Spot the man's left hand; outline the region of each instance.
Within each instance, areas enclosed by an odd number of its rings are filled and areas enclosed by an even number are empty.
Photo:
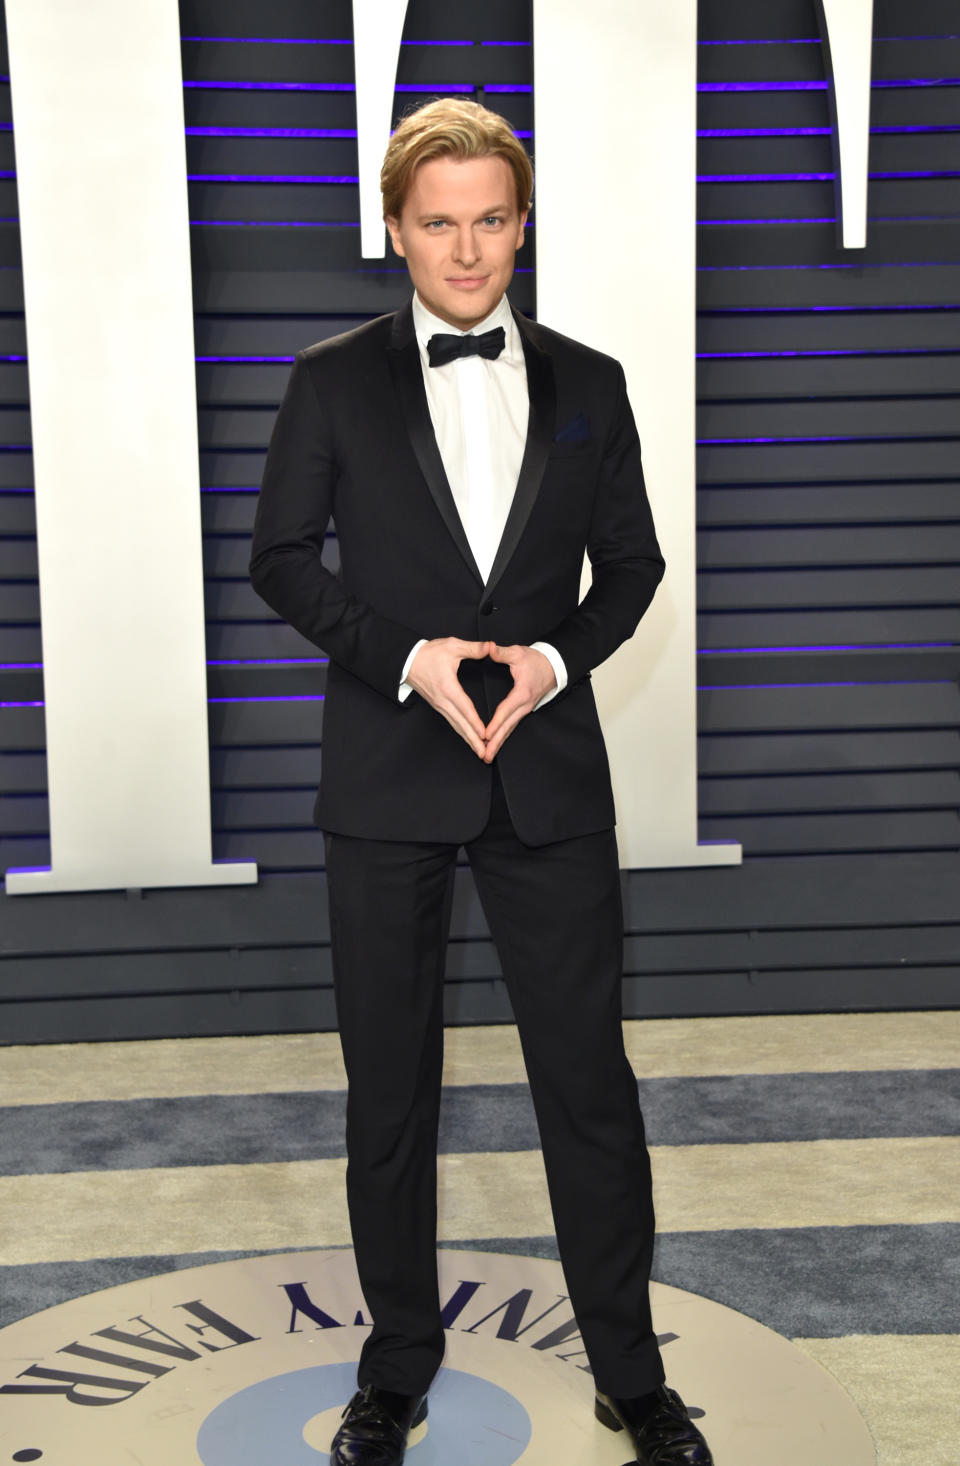
[[[544,696],[557,685],[554,671],[547,657],[532,647],[521,645],[502,647],[491,643],[488,655],[492,660],[509,666],[514,684],[512,691],[500,702],[485,730],[486,749],[483,758],[490,763],[519,722],[533,710]]]

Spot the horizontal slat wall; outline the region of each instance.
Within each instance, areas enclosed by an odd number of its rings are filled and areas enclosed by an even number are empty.
[[[875,0],[868,249],[853,256],[838,249],[828,104],[812,0],[700,0],[698,367],[700,838],[740,840],[746,855],[742,869],[628,873],[627,1008],[630,1013],[740,1012],[954,1003],[960,969],[960,574],[960,32],[954,0]],[[245,580],[249,538],[266,441],[294,351],[398,305],[407,289],[398,260],[360,261],[355,138],[303,134],[355,128],[348,0],[316,5],[299,0],[181,0],[195,308],[216,855],[257,860],[265,877],[255,891],[160,892],[0,901],[0,1041],[309,1028],[333,1023],[320,837],[310,820],[320,766],[326,658],[267,611]],[[0,178],[0,647],[0,868],[48,861],[42,664],[15,178]],[[508,0],[411,0],[398,80],[398,109],[451,88],[490,102],[526,136],[533,127],[529,10]],[[498,968],[467,872],[460,873],[446,1003],[451,1021],[499,1021],[509,1016]],[[529,258],[512,291],[517,306],[533,311],[535,279]],[[16,166],[10,129],[0,132],[0,172]],[[9,118],[9,90],[0,84],[0,123]]]

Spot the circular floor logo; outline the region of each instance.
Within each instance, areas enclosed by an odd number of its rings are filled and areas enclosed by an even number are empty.
[[[0,1331],[0,1462],[39,1462],[43,1466],[171,1466],[324,1466],[343,1406],[355,1388],[355,1365],[369,1326],[351,1252],[338,1250],[276,1255],[221,1263],[147,1279],[72,1301]],[[558,1263],[512,1256],[443,1250],[439,1255],[447,1356],[431,1391],[429,1420],[410,1437],[409,1466],[557,1466],[623,1466],[624,1438],[594,1421],[592,1380]],[[699,1418],[720,1466],[877,1466],[871,1438],[855,1407],[831,1376],[787,1340],[732,1310],[679,1290],[653,1285],[654,1316],[669,1377]]]

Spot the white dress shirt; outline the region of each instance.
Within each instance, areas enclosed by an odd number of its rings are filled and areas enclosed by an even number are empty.
[[[413,313],[428,406],[443,466],[472,553],[485,582],[489,577],[514,496],[526,443],[529,407],[525,360],[521,338],[505,296],[492,313],[472,329],[474,335],[502,326],[506,335],[504,349],[494,361],[474,354],[434,368],[429,365],[428,340],[435,334],[467,335],[431,313],[414,294]],[[549,643],[532,643],[551,663],[557,683],[536,705],[542,706],[566,686],[566,670],[560,654]],[[402,701],[412,689],[405,679],[416,653],[424,643],[422,639],[412,648],[404,666],[399,694]]]

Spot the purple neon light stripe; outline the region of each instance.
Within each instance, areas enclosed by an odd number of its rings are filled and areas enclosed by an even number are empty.
[[[780,225],[833,224],[837,222],[836,216],[813,216],[809,217],[771,218],[697,219],[697,227],[745,226],[750,225]]]
[[[885,643],[777,646],[735,648],[698,649],[697,656],[732,656],[754,654],[773,656],[780,654],[805,653],[810,652],[820,653],[930,649],[953,649],[957,643]]]
[[[731,128],[697,129],[697,137],[705,139],[728,138],[816,136],[831,136],[831,127],[779,128],[745,128]]]
[[[726,352],[696,353],[696,360],[782,359],[805,358],[860,357],[873,358],[927,356],[941,355],[953,356],[958,354],[952,349],[914,348],[895,348],[888,350],[844,349],[840,350],[780,351]]]
[[[183,87],[189,89],[252,91],[333,92],[355,92],[355,85],[351,83],[275,82],[223,81],[206,80],[202,81],[184,80]]]
[[[776,81],[772,82],[752,81],[742,82],[699,82],[696,91],[706,93],[794,91],[826,91],[829,84],[825,81]]]
[[[820,45],[819,38],[758,39],[746,38],[727,40],[698,40],[698,46],[707,47],[740,46],[752,46],[761,45],[765,46],[784,45]]]
[[[324,701],[324,694],[299,694],[297,695],[284,695],[241,697],[229,697],[209,698],[207,703],[214,704],[269,703],[299,701]]]
[[[946,266],[953,267],[959,262],[948,260],[929,261],[836,263],[808,265],[789,265],[783,264],[761,265],[697,266],[697,272],[792,270],[838,270],[855,269],[859,270],[897,268],[933,268]],[[889,309],[898,310],[929,309],[953,309],[957,307],[939,303],[935,305],[901,306],[888,307],[882,306],[860,306],[812,307],[812,309],[851,310]]]
[[[307,45],[313,46],[344,45],[352,46],[353,42],[350,38],[339,39],[263,37],[249,36],[225,36],[181,35],[181,42],[210,43],[248,44]]]
[[[35,700],[33,701],[0,701],[0,709],[12,709],[34,707],[45,707],[44,700]]]
[[[960,302],[951,304],[942,303],[903,305],[873,305],[867,304],[761,307],[750,306],[717,308],[700,312],[704,316],[712,317],[739,316],[802,315],[820,313],[845,313],[850,314],[873,313],[901,313],[942,312],[951,313],[960,311]]]
[[[357,138],[357,130],[344,128],[289,128],[243,127],[188,126],[185,130],[185,136],[214,137],[254,137],[324,139],[337,138]]]
[[[960,131],[960,126],[953,124],[944,124],[940,125],[907,125],[872,127],[870,131],[871,135],[902,134],[953,133]]]
[[[272,220],[195,220],[190,221],[191,227],[226,228],[290,228],[313,229],[359,229],[359,222],[349,221],[294,221]]]
[[[925,178],[960,178],[960,170],[897,170],[895,171],[887,171],[871,172],[868,176],[870,180]]]
[[[866,681],[793,682],[764,684],[760,683],[743,684],[707,685],[699,686],[698,691],[714,691],[731,690],[739,692],[745,690],[771,690],[795,688],[832,688],[847,687],[956,685],[949,679],[879,679]]]
[[[948,441],[959,441],[953,434],[886,435],[864,435],[836,435],[735,437],[731,438],[705,438],[696,440],[697,446],[708,446],[828,443],[881,443],[906,442],[910,443]]]
[[[874,89],[886,89],[906,87],[912,87],[925,88],[943,86],[955,86],[960,85],[960,78],[954,77],[939,77],[935,78],[912,78],[873,80],[871,84]]]
[[[181,35],[181,41],[237,44],[325,46],[353,46],[352,39],[329,38],[325,39],[310,38]],[[409,47],[471,47],[474,43],[469,40],[406,40],[400,44]]]
[[[781,173],[741,173],[719,174],[697,174],[696,183],[743,183],[797,181],[833,181],[836,173],[830,172]]]
[[[326,184],[358,184],[358,175],[294,174],[238,174],[192,173],[187,175],[188,181],[236,182]]]
[[[211,355],[195,357],[195,363],[212,364],[228,363],[249,364],[290,364],[295,360],[294,355],[237,355],[223,356]]]
[[[184,88],[195,89],[251,91],[327,92],[354,93],[355,87],[354,83],[300,82],[286,82],[216,81],[209,80],[197,81],[184,80]],[[476,89],[471,83],[438,83],[431,86],[426,84],[395,86],[396,93],[419,93],[470,94]]]
[[[497,94],[531,94],[533,90],[532,85],[526,84],[486,84],[483,89],[486,93]]]
[[[255,658],[211,660],[207,661],[207,667],[238,667],[255,666],[259,667],[328,665],[329,658],[317,657],[319,658]]]

